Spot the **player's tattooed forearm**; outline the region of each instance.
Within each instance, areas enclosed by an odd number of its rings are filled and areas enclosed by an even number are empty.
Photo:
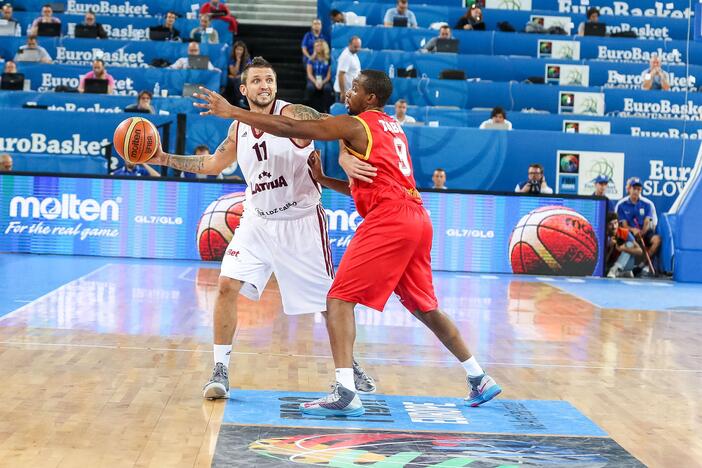
[[[210,156],[209,155],[197,156],[194,157],[190,156],[185,156],[171,155],[169,159],[169,166],[170,166],[178,170],[197,173],[203,169],[205,162]]]
[[[326,118],[326,114],[322,114],[314,109],[310,107],[299,104],[291,105],[292,114],[296,120],[320,120]]]

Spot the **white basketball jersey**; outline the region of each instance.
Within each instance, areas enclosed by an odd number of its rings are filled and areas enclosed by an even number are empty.
[[[321,197],[321,189],[314,180],[307,164],[308,156],[315,149],[312,143],[302,148],[290,139],[271,135],[254,129],[249,125],[239,122],[237,126],[237,160],[247,183],[245,212],[255,212],[258,216],[268,219],[296,219],[314,213]],[[290,104],[276,99],[271,113],[279,116],[283,108]]]

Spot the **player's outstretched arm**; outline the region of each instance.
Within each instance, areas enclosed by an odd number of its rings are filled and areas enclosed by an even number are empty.
[[[351,196],[351,193],[348,181],[332,178],[325,175],[322,168],[322,164],[319,150],[315,150],[309,155],[308,164],[311,170],[314,179],[323,186],[343,194]]]
[[[237,160],[236,121],[230,127],[226,138],[218,147],[214,154],[198,155],[177,155],[163,152],[160,147],[157,153],[153,158],[149,160],[149,164],[153,164],[171,167],[178,170],[195,173],[209,175],[218,175],[225,169]]]

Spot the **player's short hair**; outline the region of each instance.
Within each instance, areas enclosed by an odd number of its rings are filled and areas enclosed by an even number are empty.
[[[368,94],[374,94],[378,101],[378,106],[382,107],[385,105],[392,94],[393,88],[391,80],[383,71],[373,70],[363,70],[360,74],[365,78],[361,85]]]
[[[195,147],[194,152],[195,153],[197,153],[199,151],[204,151],[208,153],[209,153],[210,150],[209,150],[208,146],[203,144],[204,145],[199,145]]]
[[[274,76],[278,77],[272,65],[272,64],[262,57],[258,56],[259,57],[254,57],[252,61],[247,65],[245,67],[243,71],[241,76],[241,80],[242,84],[247,84],[248,70],[254,68],[270,68],[273,72]]]

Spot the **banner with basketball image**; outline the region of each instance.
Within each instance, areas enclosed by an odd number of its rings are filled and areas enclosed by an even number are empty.
[[[611,135],[611,122],[607,121],[572,120],[568,119],[564,119],[562,123],[562,129],[564,133],[577,133],[582,134],[605,135]]]
[[[624,174],[625,154],[620,152],[570,151],[560,149],[557,154],[556,192],[560,194],[579,195],[592,195],[595,190],[595,179],[600,176],[608,177],[607,197],[613,200],[618,200],[624,196]]]
[[[585,87],[589,86],[589,77],[590,71],[588,65],[549,64],[545,64],[545,75],[544,77],[546,84],[553,84],[563,86],[581,86]]]
[[[558,114],[578,114],[603,116],[605,111],[605,97],[604,93],[581,92],[567,91],[559,91]]]
[[[580,42],[578,41],[552,40],[548,39],[539,39],[537,45],[537,58],[547,58],[569,60],[580,60]]]

